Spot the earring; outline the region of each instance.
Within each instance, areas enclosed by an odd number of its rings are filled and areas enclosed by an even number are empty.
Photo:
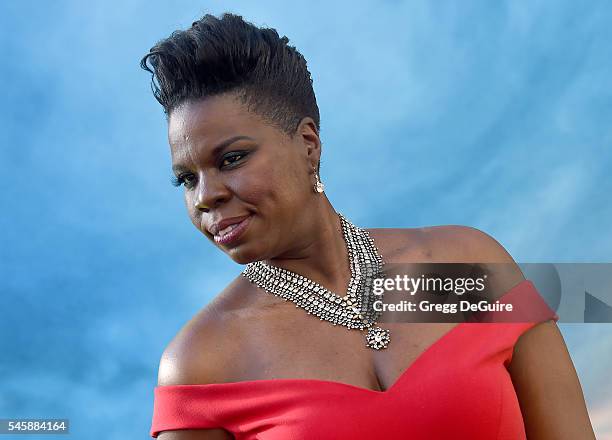
[[[314,192],[318,193],[322,193],[324,190],[324,185],[320,180],[318,173],[317,173],[315,169],[315,176],[316,182],[314,186]]]

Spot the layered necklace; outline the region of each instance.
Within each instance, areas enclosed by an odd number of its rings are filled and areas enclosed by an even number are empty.
[[[337,213],[340,219],[344,238],[347,248],[351,273],[351,277],[346,295],[340,296],[308,278],[294,272],[259,261],[248,263],[242,274],[251,282],[267,292],[293,302],[297,307],[305,309],[308,314],[312,314],[335,325],[341,325],[351,329],[367,330],[365,338],[367,347],[377,350],[386,348],[390,342],[390,334],[388,329],[383,329],[375,325],[382,312],[373,309],[374,300],[382,300],[382,295],[374,295],[371,290],[374,278],[382,277],[383,259],[367,231],[354,225],[341,214]]]

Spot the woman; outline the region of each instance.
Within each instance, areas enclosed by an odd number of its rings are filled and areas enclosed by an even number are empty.
[[[384,330],[358,312],[363,304],[349,292],[363,288],[355,274],[356,268],[381,269],[379,263],[462,262],[505,263],[513,269],[489,281],[505,292],[534,295],[535,290],[503,247],[484,232],[465,226],[441,226],[412,229],[360,229],[334,210],[326,195],[319,174],[321,151],[319,113],[304,57],[273,29],[259,29],[236,15],[226,13],[219,18],[209,15],[160,42],[142,59],[141,66],[153,74],[153,90],[167,117],[175,186],[183,185],[187,209],[193,225],[232,260],[249,267],[188,322],[166,348],[161,359],[151,435],[162,439],[350,439],[369,438],[454,439],[594,439],[580,385],[553,314],[534,322],[504,324],[404,323],[378,316]],[[312,299],[317,289],[328,292],[327,315],[301,300],[302,291]],[[281,274],[287,274],[293,290],[281,291]]]

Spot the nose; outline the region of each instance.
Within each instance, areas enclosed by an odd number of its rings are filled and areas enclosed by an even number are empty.
[[[200,176],[195,197],[195,208],[202,212],[208,212],[212,209],[216,209],[230,198],[230,193],[228,189],[218,177],[212,176],[206,176],[202,173]]]

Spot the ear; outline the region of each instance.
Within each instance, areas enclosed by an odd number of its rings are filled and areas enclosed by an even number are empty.
[[[298,137],[298,142],[301,142],[304,146],[305,156],[308,162],[309,169],[312,173],[313,168],[319,171],[319,167],[321,155],[321,143],[316,125],[313,119],[309,117],[304,117],[300,123],[296,132],[296,136]]]

